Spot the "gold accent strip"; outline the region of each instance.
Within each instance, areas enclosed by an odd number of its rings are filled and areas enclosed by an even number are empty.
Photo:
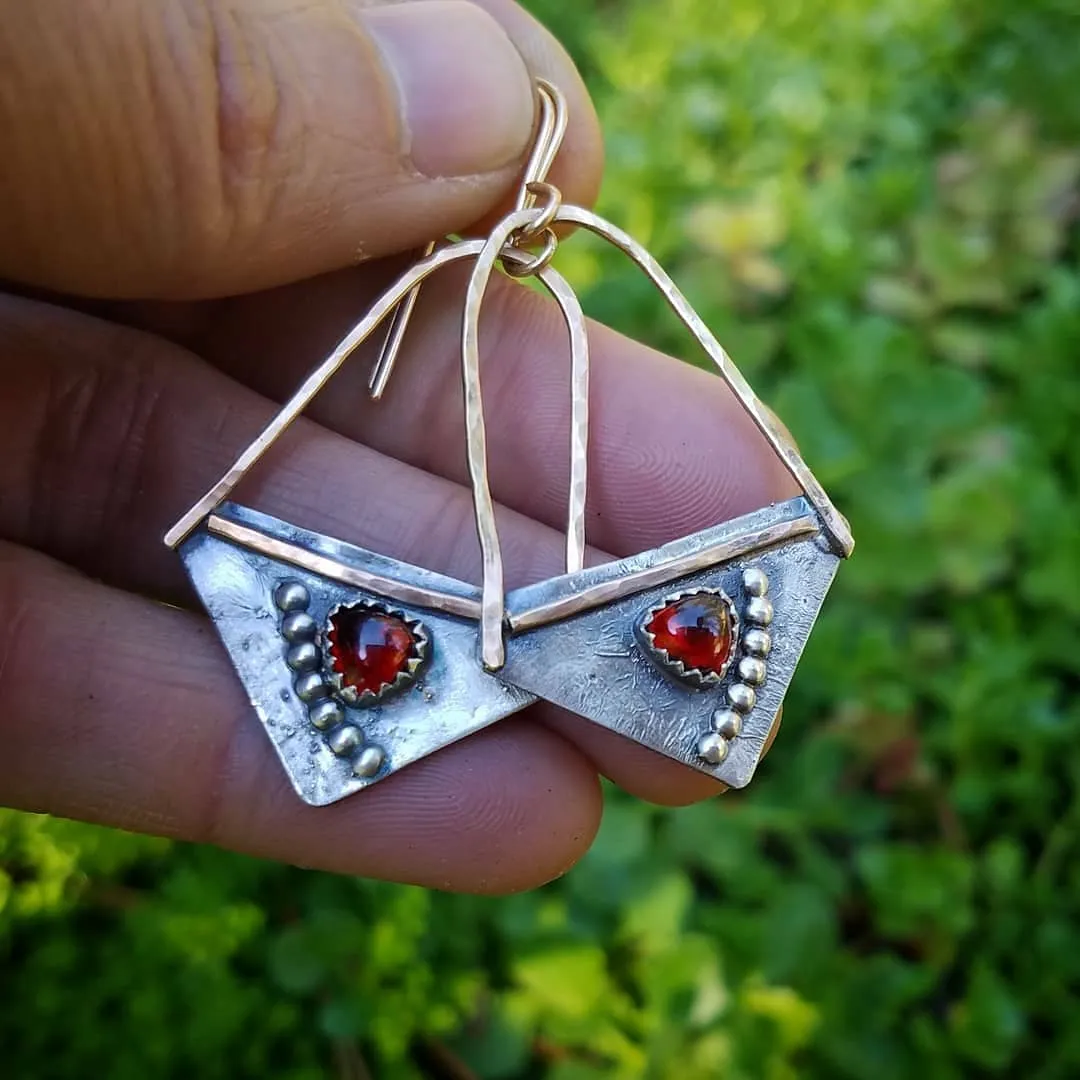
[[[818,532],[819,524],[814,516],[806,516],[719,541],[698,551],[674,557],[614,579],[586,587],[573,595],[549,602],[509,616],[510,630],[515,633],[533,629],[573,616],[759,550]]]
[[[477,600],[408,584],[345,564],[297,545],[267,535],[257,530],[214,514],[206,521],[209,533],[265,556],[291,565],[344,585],[358,588],[405,605],[418,607],[479,621],[482,606]]]
[[[510,213],[495,227],[478,256],[466,292],[462,333],[462,371],[464,390],[467,457],[483,564],[482,607],[480,632],[482,664],[491,672],[500,669],[505,661],[504,629],[505,605],[502,557],[488,472],[486,438],[480,377],[479,321],[482,302],[497,260],[505,255],[513,234],[535,222],[542,210],[528,209]],[[568,573],[577,570],[584,565],[588,416],[589,356],[586,323],[577,297],[566,281],[549,267],[541,267],[536,273],[558,304],[570,334],[572,376],[571,467],[566,555]]]

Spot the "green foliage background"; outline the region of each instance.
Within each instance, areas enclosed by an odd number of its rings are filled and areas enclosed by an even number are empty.
[[[612,794],[595,850],[567,878],[537,893],[501,900],[463,898],[303,872],[221,853],[7,812],[0,820],[0,1076],[38,1078],[463,1077],[554,1080],[1024,1077],[1043,1080],[1080,1076],[1080,901],[1079,704],[1080,530],[1080,242],[1080,21],[1074,0],[607,0],[532,0],[531,6],[569,43],[596,93],[610,149],[603,209],[664,259],[751,379],[792,427],[814,469],[852,519],[860,550],[840,577],[790,696],[784,736],[749,793],[681,811],[660,811]],[[567,247],[566,264],[594,315],[664,348],[688,352],[654,295],[617,259],[584,243]]]

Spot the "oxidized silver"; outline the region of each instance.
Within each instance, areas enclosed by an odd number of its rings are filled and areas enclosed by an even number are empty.
[[[386,605],[384,598],[296,568],[210,532],[204,524],[183,541],[179,554],[240,676],[255,711],[271,739],[297,793],[308,803],[321,806],[360,790],[403,767],[532,703],[535,696],[488,675],[477,660],[477,622],[442,611],[395,603],[387,606],[424,625],[430,638],[430,652],[413,685],[362,708],[351,708],[333,697],[333,687],[322,669],[297,675],[286,662],[290,646],[285,634],[301,607],[320,628],[336,606],[362,603]],[[478,606],[478,588],[296,527],[246,508],[226,503],[216,511],[221,518],[288,545],[301,547],[338,564],[377,577],[391,577],[430,594],[458,597]]]
[[[718,547],[784,522],[802,520],[812,509],[807,499],[800,497],[766,508],[653,551],[518,589],[506,597],[511,626],[516,613],[627,579],[650,582],[644,590],[531,629],[509,633],[501,678],[736,788],[745,786],[753,776],[794,671],[841,558],[819,532],[794,538],[660,585],[641,573],[653,565],[671,564],[671,549],[681,553]],[[735,598],[743,594],[744,572],[755,568],[766,575],[774,614],[767,648],[762,631],[744,630],[739,643],[741,656],[767,653],[767,678],[757,687],[742,680],[737,663],[717,686],[696,687],[673,679],[656,665],[640,641],[637,628],[643,609],[651,610],[673,593],[718,589]],[[757,600],[747,596],[741,614]]]

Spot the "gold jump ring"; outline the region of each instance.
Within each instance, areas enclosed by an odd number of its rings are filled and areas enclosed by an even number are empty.
[[[558,238],[552,229],[546,228],[540,235],[543,239],[543,248],[538,252],[528,252],[515,245],[508,245],[507,254],[512,256],[503,258],[503,268],[510,277],[523,278],[538,274],[549,265],[558,248]]]
[[[518,243],[526,243],[549,231],[557,216],[562,204],[562,195],[560,189],[545,181],[536,181],[528,183],[526,191],[532,196],[543,201],[538,207],[539,215],[532,223],[521,230],[519,237],[511,241]]]

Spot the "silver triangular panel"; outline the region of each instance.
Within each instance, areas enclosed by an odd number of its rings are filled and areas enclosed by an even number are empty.
[[[500,678],[740,789],[750,782],[796,666],[840,561],[820,532],[820,520],[807,499],[797,497],[650,552],[519,589],[507,597],[508,617],[517,630],[507,640],[507,661]],[[736,630],[733,659],[728,672],[709,683],[686,681],[660,662],[641,632],[650,614],[678,596],[704,592],[729,597]],[[591,605],[579,614],[572,610],[583,603]]]
[[[477,628],[474,619],[387,597],[384,593],[345,584],[296,563],[296,556],[316,556],[316,566],[331,566],[430,591],[466,605],[480,603],[478,588],[290,525],[246,508],[226,503],[184,542],[180,551],[190,577],[299,796],[310,805],[326,805],[362,789],[413,762],[483,728],[535,701],[533,695],[485,674],[476,657]],[[423,660],[411,684],[368,704],[341,702],[330,687],[312,692],[312,686],[327,674],[322,646],[330,614],[336,607],[353,605],[379,606],[420,624],[426,637]],[[236,532],[255,534],[268,540],[261,551],[236,540]],[[316,648],[291,653],[308,642]],[[285,626],[288,614],[302,617]]]

